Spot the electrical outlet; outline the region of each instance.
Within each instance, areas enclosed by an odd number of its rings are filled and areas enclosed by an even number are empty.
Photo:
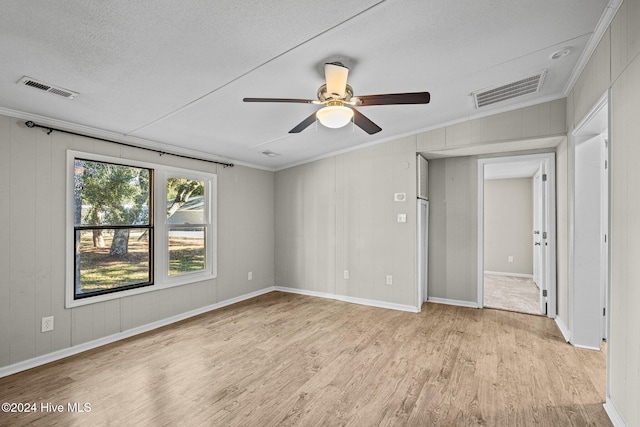
[[[344,276],[343,274],[344,279],[349,279],[350,277],[349,270],[344,270]]]
[[[514,261],[514,260],[513,256],[508,256],[508,261],[509,263],[513,263]]]
[[[54,316],[51,316],[47,317],[43,317],[41,323],[41,332],[46,332],[55,330],[54,329]]]
[[[392,275],[387,275],[386,278],[386,285],[392,285],[393,283]]]
[[[407,215],[405,214],[397,214],[397,222],[400,223],[406,223],[407,221]]]
[[[250,282],[253,278],[253,275],[251,271],[249,271],[248,274],[248,279]]]

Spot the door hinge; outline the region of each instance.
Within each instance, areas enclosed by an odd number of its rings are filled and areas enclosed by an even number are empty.
[[[604,234],[604,242],[607,243],[607,234]]]
[[[607,308],[603,307],[603,316],[606,316],[606,309]]]
[[[606,159],[604,162],[604,168],[607,169],[608,167],[608,162]]]
[[[542,237],[543,239],[547,239],[547,233],[546,231],[542,233]]]
[[[547,174],[543,174],[542,177],[542,181],[545,182],[547,181]]]
[[[541,296],[546,297],[547,297],[547,291],[546,289],[542,291],[543,295]]]

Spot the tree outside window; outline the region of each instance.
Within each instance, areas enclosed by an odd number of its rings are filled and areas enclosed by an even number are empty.
[[[153,284],[153,225],[150,213],[152,202],[152,170],[143,168],[79,159],[75,159],[74,170],[74,222],[75,244],[75,298],[81,298],[120,290]]]

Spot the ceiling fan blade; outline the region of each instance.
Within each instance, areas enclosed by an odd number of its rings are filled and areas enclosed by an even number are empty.
[[[354,115],[353,119],[355,124],[366,132],[371,135],[381,131],[382,129],[377,125],[357,110],[357,109],[353,108]]]
[[[430,92],[417,92],[413,93],[383,94],[378,95],[356,96],[359,101],[356,105],[361,106],[386,105],[407,104],[426,104],[430,102]]]
[[[340,62],[335,62],[333,63],[325,63],[324,68],[325,72],[326,90],[329,97],[340,98],[344,97],[346,88],[349,69]]]
[[[300,123],[288,132],[291,133],[299,133],[305,129],[310,125],[316,121],[316,113],[314,112]]]
[[[243,98],[244,103],[245,102],[269,102],[292,103],[314,103],[315,101],[314,100],[300,99],[278,98]]]

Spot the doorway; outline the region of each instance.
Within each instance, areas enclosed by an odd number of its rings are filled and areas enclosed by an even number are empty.
[[[573,345],[596,350],[600,349],[603,341],[607,340],[608,322],[608,282],[609,260],[608,250],[609,210],[609,177],[608,158],[609,146],[608,123],[608,98],[605,94],[572,134],[570,152],[573,160],[570,175],[570,184],[571,198],[570,211],[571,223],[569,241],[569,314],[570,341]]]
[[[478,165],[478,306],[542,315],[554,318],[556,313],[555,262],[555,155],[551,153],[480,159]]]

